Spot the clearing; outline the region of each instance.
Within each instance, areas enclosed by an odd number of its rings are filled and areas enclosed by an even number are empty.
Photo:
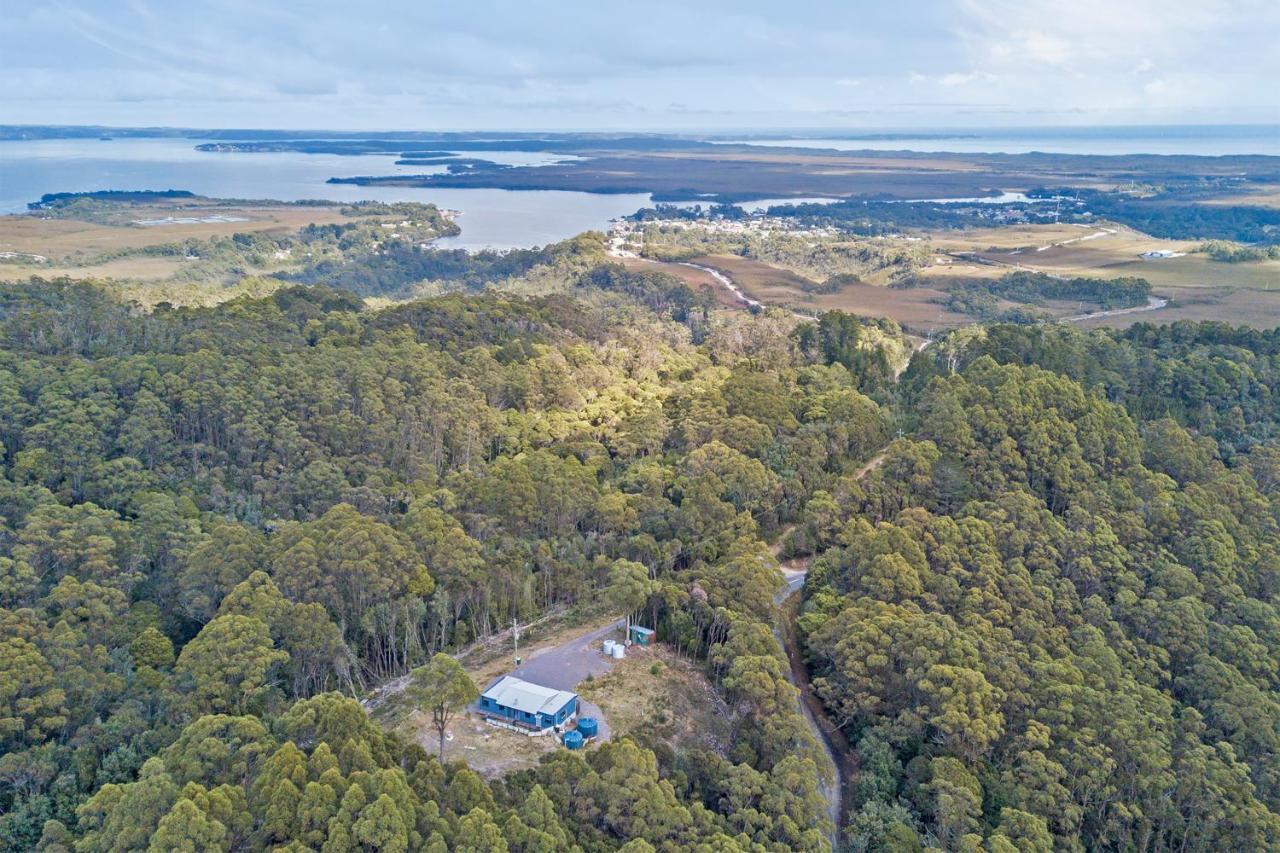
[[[1264,328],[1280,324],[1280,261],[1263,261],[1232,264],[1214,261],[1204,254],[1194,252],[1198,242],[1157,239],[1121,226],[1104,223],[1084,229],[1073,225],[1046,225],[974,230],[933,236],[933,242],[952,262],[927,268],[920,275],[925,282],[971,277],[998,277],[1015,267],[1056,275],[1107,278],[1134,276],[1149,280],[1156,295],[1168,298],[1170,304],[1158,310],[1086,320],[1081,325],[1122,327],[1137,322],[1168,323],[1180,320],[1219,320],[1234,324],[1246,324]],[[1142,260],[1140,253],[1165,249],[1185,255],[1159,260]],[[1078,240],[1083,235],[1103,234],[1091,240]]]
[[[607,636],[621,637],[621,621],[611,617],[588,616],[570,611],[521,628],[523,665],[513,668],[510,630],[473,645],[458,656],[481,691],[501,675],[510,674],[547,686],[579,692],[584,679],[607,673],[615,663],[603,656],[599,646]],[[477,714],[469,712],[457,716],[446,734],[444,761],[462,759],[487,778],[496,778],[514,770],[535,765],[542,753],[563,748],[553,735],[533,737],[489,725]],[[435,755],[439,741],[429,715],[413,705],[403,693],[409,679],[401,678],[382,686],[365,704],[382,725],[399,731]],[[580,714],[600,718],[600,740],[610,737],[607,715],[589,701],[580,698]]]
[[[865,316],[886,316],[914,331],[925,332],[972,324],[977,320],[939,305],[950,288],[967,280],[999,278],[1017,268],[1061,276],[1102,278],[1139,277],[1149,280],[1157,297],[1169,300],[1165,307],[1087,319],[1081,325],[1122,327],[1138,322],[1167,323],[1185,319],[1207,319],[1264,327],[1280,324],[1280,260],[1230,264],[1213,261],[1205,254],[1192,252],[1198,242],[1160,240],[1120,226],[1103,223],[1096,226],[1036,225],[937,233],[929,238],[938,251],[934,263],[920,270],[916,287],[887,287],[864,283],[848,283],[833,293],[813,293],[816,283],[797,274],[757,260],[731,255],[710,255],[693,258],[692,263],[722,271],[753,300],[807,314],[837,309]],[[721,303],[742,306],[704,273],[669,263],[661,265],[697,286],[715,286]],[[1090,310],[1076,302],[1027,306],[1059,317],[1072,317]],[[1160,260],[1142,260],[1140,253],[1167,249],[1186,255]]]
[[[340,212],[340,205],[324,206],[266,205],[262,206],[196,205],[189,201],[180,208],[172,202],[122,205],[126,213],[109,223],[47,217],[37,213],[0,217],[0,251],[42,255],[49,259],[47,263],[0,264],[0,278],[10,280],[26,278],[32,275],[156,279],[169,277],[190,263],[180,256],[110,258],[113,254],[156,246],[256,232],[292,233],[310,224],[328,224],[354,221]],[[164,219],[179,216],[218,221],[172,222],[144,227],[133,222]]]
[[[722,270],[749,296],[767,304],[788,308],[809,315],[830,310],[840,310],[865,316],[887,317],[914,329],[934,329],[973,323],[971,318],[947,310],[933,301],[944,296],[944,289],[929,287],[895,288],[858,283],[845,285],[835,293],[815,293],[810,290],[815,284],[793,272],[774,267],[761,261],[734,256],[714,255],[695,258],[694,263]]]
[[[656,644],[648,647],[630,646],[625,659],[617,662],[608,673],[580,683],[579,690],[582,697],[598,706],[609,723],[615,736],[629,736],[649,748],[663,743],[674,750],[698,748],[725,754],[731,737],[729,711],[700,667],[695,663],[680,657],[665,645]]]

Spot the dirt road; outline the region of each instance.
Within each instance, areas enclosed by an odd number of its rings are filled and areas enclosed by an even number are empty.
[[[1087,313],[1070,317],[1062,318],[1059,322],[1080,322],[1096,318],[1117,316],[1156,310],[1166,307],[1168,303],[1167,299],[1149,295],[1147,304],[1138,306]]]
[[[794,620],[801,603],[801,591],[814,556],[809,556],[780,563],[780,567],[785,579],[785,587],[775,595],[775,603],[778,607],[778,621],[775,627],[775,633],[787,654],[789,662],[788,679],[797,689],[800,710],[812,734],[823,749],[834,773],[833,782],[820,786],[837,831],[837,836],[832,838],[833,849],[839,849],[838,834],[844,818],[845,788],[856,772],[849,743],[840,729],[827,717],[820,699],[815,695],[809,682],[808,670],[795,635]],[[854,475],[859,481],[882,465],[886,458],[888,447],[874,454]],[[772,549],[776,557],[780,554],[784,543],[794,525],[790,525],[782,531]],[[930,342],[925,340],[915,351],[924,349]]]

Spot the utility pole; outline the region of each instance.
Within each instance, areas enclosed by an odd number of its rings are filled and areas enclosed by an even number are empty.
[[[519,633],[518,620],[513,617],[513,652],[515,665],[518,666],[523,662],[518,652],[519,646]]]

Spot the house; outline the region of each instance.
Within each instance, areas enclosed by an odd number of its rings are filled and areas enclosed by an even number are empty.
[[[512,676],[502,676],[482,693],[477,706],[480,713],[491,721],[537,734],[545,733],[573,719],[578,710],[578,696],[572,692],[546,687],[521,680]]]

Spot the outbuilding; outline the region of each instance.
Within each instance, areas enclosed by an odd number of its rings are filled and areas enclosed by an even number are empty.
[[[635,625],[630,627],[630,639],[632,643],[643,646],[649,646],[652,642],[655,633],[653,629]]]
[[[572,692],[546,687],[521,680],[512,676],[503,676],[493,683],[481,696],[478,703],[478,711],[488,719],[533,733],[544,733],[573,719],[577,713],[578,697]]]

